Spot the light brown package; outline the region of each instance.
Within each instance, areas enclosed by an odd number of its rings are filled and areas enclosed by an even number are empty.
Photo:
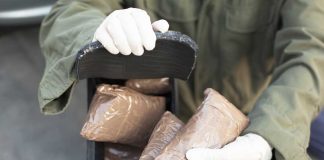
[[[126,82],[126,86],[144,94],[163,94],[167,93],[171,91],[171,87],[170,83],[169,78],[162,78],[158,79],[131,79],[127,81]]]
[[[127,144],[137,146],[142,146],[146,144],[156,124],[161,117],[165,110],[165,98],[158,96],[148,96],[126,87],[122,87],[115,85],[109,85],[105,84],[97,87],[97,91],[92,100],[86,121],[82,129],[80,134],[88,140],[108,142]]]
[[[247,117],[237,109],[234,105],[229,102],[222,96],[217,92],[210,88],[205,90],[205,98],[203,102],[199,107],[196,114],[194,114],[185,126],[181,128],[174,139],[165,147],[160,155],[155,160],[185,160],[185,154],[189,149],[199,147],[220,148],[226,144],[234,140],[247,126],[249,121]]]
[[[105,156],[104,160],[138,160],[140,156],[143,149],[144,148],[138,147],[137,147],[126,145],[110,143],[105,143]]]
[[[158,123],[155,127],[151,136],[148,144],[145,148],[140,158],[140,160],[154,160],[161,152],[164,147],[174,138],[176,134],[183,125],[184,125],[182,121],[180,120],[170,112],[166,111]]]

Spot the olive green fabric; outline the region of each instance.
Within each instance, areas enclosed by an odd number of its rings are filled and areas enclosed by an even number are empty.
[[[152,21],[162,18],[168,21],[172,30],[180,31],[190,36],[197,42],[200,49],[196,69],[188,82],[178,81],[180,100],[180,115],[183,119],[187,119],[201,102],[203,98],[203,92],[205,88],[211,87],[219,91],[245,113],[249,115],[251,122],[244,134],[252,132],[263,136],[275,150],[275,156],[277,160],[286,159],[290,160],[303,159],[310,159],[306,151],[309,141],[311,120],[319,113],[320,106],[323,106],[324,88],[324,0],[318,0],[135,0],[118,0],[85,0],[67,1],[59,0],[50,13],[43,21],[40,36],[41,45],[46,61],[46,68],[39,89],[39,100],[42,112],[46,114],[56,114],[62,112],[68,104],[76,79],[73,67],[77,51],[84,45],[92,40],[94,32],[106,15],[115,10],[127,6],[131,6],[144,9],[150,14]]]

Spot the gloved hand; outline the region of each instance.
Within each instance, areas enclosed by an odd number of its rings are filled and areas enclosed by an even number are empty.
[[[132,53],[139,56],[143,54],[144,51],[143,46],[144,46],[146,50],[151,50],[155,48],[156,37],[153,30],[157,31],[164,32],[168,31],[169,25],[167,21],[163,20],[156,21],[152,25],[151,23],[149,15],[143,10],[135,8],[129,8],[127,9],[117,10],[113,12],[109,15],[106,18],[97,29],[94,35],[93,41],[98,40],[110,53],[115,54],[122,53],[120,54],[129,55]]]
[[[258,135],[250,133],[240,137],[236,138],[236,140],[226,145],[222,148],[220,149],[198,148],[192,149],[188,151],[187,150],[186,156],[188,160],[270,160],[272,156],[272,148],[265,139]]]

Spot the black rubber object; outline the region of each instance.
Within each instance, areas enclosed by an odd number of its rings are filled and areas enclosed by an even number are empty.
[[[132,54],[127,56],[120,54],[114,55],[108,52],[99,41],[90,43],[78,52],[76,63],[76,67],[77,77],[79,80],[87,78],[96,78],[119,79],[130,79],[134,78],[138,79],[143,78],[159,78],[164,77],[177,78],[187,80],[194,68],[197,55],[198,48],[195,42],[189,37],[179,32],[171,31],[164,33],[156,32],[157,39],[155,48],[151,51],[145,51],[142,56],[137,56]]]

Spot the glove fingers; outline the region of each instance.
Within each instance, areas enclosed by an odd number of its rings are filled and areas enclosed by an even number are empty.
[[[198,148],[189,150],[186,154],[187,159],[190,160],[243,160],[241,159],[248,160],[270,160],[272,156],[271,151],[271,147],[261,136],[254,134],[251,133],[244,136],[241,136],[237,138],[232,142],[226,145],[222,148],[220,149]]]
[[[220,153],[215,150],[216,149],[202,148],[194,148],[196,149],[192,149],[186,152],[186,158],[189,160],[225,160],[220,154]]]
[[[115,44],[115,45],[120,52],[125,55],[130,55],[131,53],[131,49],[129,46],[126,36],[118,19],[113,15],[110,15],[107,20],[107,24],[109,24],[110,25],[106,25],[107,31],[108,29],[109,34],[113,40]]]
[[[127,12],[122,12],[122,13],[117,16],[117,17],[122,25],[122,28],[127,38],[127,40],[133,54],[139,56],[143,54],[144,50],[142,44],[141,37],[138,30],[136,23],[132,16]]]
[[[163,19],[156,21],[152,23],[153,28],[155,31],[159,31],[163,33],[168,31],[169,27],[169,25],[167,21]]]
[[[94,38],[94,40],[98,40],[104,47],[106,49],[111,53],[114,54],[118,54],[119,52],[119,51],[116,47],[113,41],[108,33],[108,31],[102,26],[100,26],[96,31]]]
[[[260,158],[260,156],[254,153],[249,152],[245,152],[245,150],[241,148],[241,150],[240,151],[229,149],[231,150],[225,149],[218,149],[200,148],[195,148],[197,149],[192,149],[187,152],[186,155],[187,159],[190,160],[240,160],[244,159],[255,160],[259,160]]]
[[[156,41],[156,37],[151,24],[150,18],[146,12],[142,10],[133,8],[131,14],[136,22],[137,28],[140,34],[142,42],[146,50],[152,50],[155,46]]]
[[[251,141],[248,137],[244,136],[241,136],[237,138],[232,142],[224,146],[223,148],[219,149],[214,149],[217,150],[219,152],[221,152],[223,157],[227,159],[236,160],[246,159],[253,160],[260,160],[262,156],[257,150],[251,143]]]
[[[169,26],[168,22],[164,20],[155,21],[152,25],[149,15],[143,10],[135,8],[128,8],[130,9],[118,10],[111,13],[98,28],[95,34],[94,39],[100,41],[106,49],[110,52],[114,54],[120,53],[126,55],[133,53],[139,56],[144,53],[144,48],[147,50],[152,50],[155,46],[156,40],[156,36],[153,29],[157,31],[164,32],[168,30]]]

